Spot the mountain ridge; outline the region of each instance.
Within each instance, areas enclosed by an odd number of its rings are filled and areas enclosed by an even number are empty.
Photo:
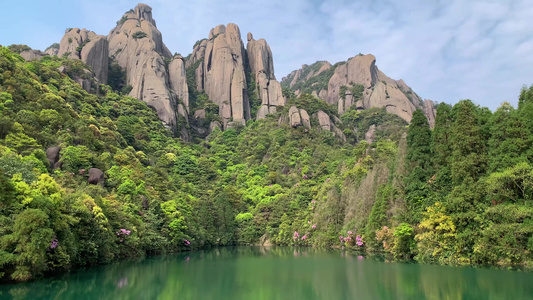
[[[57,54],[74,59],[80,59],[89,65],[101,83],[107,83],[108,71],[104,68],[106,57],[112,62],[117,62],[127,75],[125,85],[132,86],[129,95],[145,102],[156,110],[166,126],[186,141],[191,140],[191,123],[196,112],[190,111],[191,93],[205,93],[210,101],[218,105],[220,122],[209,124],[208,128],[217,127],[223,129],[245,124],[247,120],[264,118],[286,104],[287,98],[283,95],[282,88],[290,88],[303,79],[298,77],[304,70],[295,70],[283,78],[291,78],[291,83],[277,81],[274,72],[274,61],[270,47],[265,39],[255,40],[251,32],[246,35],[246,48],[237,24],[219,25],[212,28],[207,38],[198,41],[187,58],[173,56],[163,42],[162,33],[157,29],[151,6],[139,3],[136,7],[125,13],[106,37],[98,35],[85,29],[71,29],[67,31],[61,41]],[[388,112],[398,115],[409,122],[413,111],[418,108],[423,109],[432,128],[435,120],[435,109],[432,101],[424,101],[408,86],[401,80],[392,80],[377,68],[374,55],[357,55],[347,61],[332,65],[325,61],[320,69],[308,73],[304,81],[312,80],[327,73],[327,84],[323,83],[320,89],[311,91],[312,95],[338,107],[337,111],[340,116],[353,107],[358,110],[384,106]],[[185,70],[197,63],[195,70],[195,86],[187,86]],[[356,99],[351,90],[357,88],[354,84],[364,84],[363,95]],[[30,60],[37,56],[28,52],[25,56]],[[47,49],[48,54],[55,54],[55,49]],[[297,89],[296,96],[303,92]],[[100,50],[94,50],[97,44]]]

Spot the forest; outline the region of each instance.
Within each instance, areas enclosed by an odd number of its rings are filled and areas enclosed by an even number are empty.
[[[454,105],[438,104],[434,129],[430,127],[422,111],[415,111],[410,124],[380,108],[351,110],[339,117],[346,142],[315,126],[310,129],[277,123],[280,116],[288,111],[288,105],[261,120],[251,120],[244,126],[221,131],[217,128],[205,138],[184,142],[163,126],[156,113],[144,103],[106,85],[99,86],[94,94],[87,93],[71,77],[82,74],[87,67],[80,61],[48,56],[39,61],[27,62],[7,47],[0,47],[0,281],[24,281],[76,268],[106,264],[117,260],[228,245],[273,245],[322,247],[383,254],[392,260],[452,265],[493,266],[524,269],[533,269],[533,86],[521,89],[517,109],[505,102],[495,112],[464,99]],[[289,103],[311,113],[320,109],[335,114],[327,103],[308,94],[297,96],[285,90]],[[89,171],[92,167],[102,170],[105,178],[97,184],[88,183]],[[50,165],[46,151],[54,147],[61,148],[58,165]],[[370,143],[364,140],[370,126],[376,126],[375,139]]]

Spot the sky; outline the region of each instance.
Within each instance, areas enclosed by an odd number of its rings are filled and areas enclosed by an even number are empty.
[[[168,48],[185,56],[190,53],[195,42],[207,37],[210,29],[220,24],[237,23],[245,43],[247,33],[252,32],[255,39],[265,38],[272,49],[276,76],[279,80],[303,64],[311,64],[318,60],[326,60],[332,63],[343,61],[360,53],[376,55],[376,65],[392,79],[403,79],[421,98],[453,104],[462,99],[471,99],[477,104],[495,110],[505,101],[516,105],[521,86],[533,84],[533,5],[530,0],[410,0],[397,1],[379,0],[253,0],[245,1],[187,0],[148,0],[144,2],[152,7],[153,16]],[[139,1],[119,0],[79,0],[35,1],[19,0],[5,3],[0,24],[0,45],[26,44],[35,49],[43,50],[55,42],[59,42],[66,28],[73,27],[85,28],[106,36],[124,13],[135,6]]]

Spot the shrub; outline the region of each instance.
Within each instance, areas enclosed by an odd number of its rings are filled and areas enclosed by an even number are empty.
[[[146,33],[141,31],[138,31],[136,32],[131,36],[135,39],[140,39],[146,37],[147,35]]]

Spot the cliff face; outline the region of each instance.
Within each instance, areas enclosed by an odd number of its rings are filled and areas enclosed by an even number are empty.
[[[55,51],[56,46],[50,48],[46,53],[73,59],[80,59],[92,68],[96,78],[103,84],[107,84],[108,79],[109,59],[114,60],[126,73],[126,84],[132,87],[129,95],[145,102],[156,110],[159,117],[164,123],[176,133],[180,132],[181,137],[187,140],[189,139],[187,131],[182,128],[178,128],[178,118],[186,120],[180,124],[186,124],[188,120],[189,106],[189,92],[186,80],[184,59],[180,56],[173,56],[163,42],[161,32],[157,29],[155,20],[153,19],[151,7],[145,4],[138,4],[135,8],[124,14],[107,36],[98,35],[91,31],[75,28],[67,31]]]
[[[286,100],[282,93],[281,84],[276,79],[274,73],[274,68],[272,54],[270,47],[264,39],[256,40],[253,37],[252,33],[248,33],[247,38],[248,42],[247,46],[248,60],[251,72],[255,79],[258,92],[258,96],[261,101],[261,106],[258,111],[257,118],[258,119],[264,118],[266,114],[276,112],[276,106],[285,106]]]
[[[305,65],[299,70],[295,70],[282,80],[282,85],[292,89],[297,93],[310,93],[326,102],[338,105],[338,113],[342,114],[351,108],[362,109],[374,107],[385,107],[387,112],[395,114],[410,123],[413,111],[418,108],[423,109],[430,120],[434,105],[431,101],[424,103],[420,97],[402,80],[392,80],[376,67],[376,58],[372,55],[358,55],[345,62],[338,63],[332,66],[329,62],[318,62],[310,66]]]
[[[36,52],[23,53],[29,59],[37,59],[42,55],[51,54],[81,60],[91,67],[96,78],[102,83],[107,83],[109,61],[115,61],[126,73],[126,84],[132,87],[129,95],[145,102],[156,110],[160,119],[177,134],[186,140],[190,139],[188,131],[198,118],[192,118],[191,106],[196,107],[197,103],[190,103],[189,94],[198,91],[206,93],[210,101],[218,105],[218,118],[223,129],[242,124],[253,117],[260,119],[277,111],[278,107],[286,105],[287,100],[283,95],[282,86],[293,89],[296,94],[309,93],[338,107],[338,113],[342,114],[352,108],[363,109],[374,107],[385,107],[387,112],[394,113],[409,122],[415,109],[422,108],[432,125],[435,112],[432,101],[424,101],[401,80],[397,81],[388,77],[378,69],[374,55],[358,55],[346,61],[333,65],[324,60],[294,71],[280,82],[275,77],[272,51],[264,39],[255,40],[251,32],[247,34],[245,48],[239,27],[232,23],[212,28],[207,38],[201,40],[194,45],[192,54],[185,59],[179,55],[173,56],[163,42],[162,35],[156,26],[151,7],[145,4],[138,4],[135,8],[125,13],[106,37],[84,29],[73,28],[67,31],[57,47],[50,47],[46,53]],[[196,86],[187,86],[186,69],[194,66],[193,74]],[[309,119],[304,112],[302,119]]]
[[[211,101],[215,102],[219,107],[219,114],[223,122],[225,128],[230,121],[244,125],[246,120],[251,118],[247,89],[247,84],[245,70],[247,64],[246,53],[238,26],[230,23],[226,26],[220,25],[212,29],[209,34],[209,38],[203,41],[194,48],[190,59],[189,66],[200,60],[201,62],[195,71],[197,87],[198,91],[205,91]]]
[[[230,23],[226,26],[220,25],[211,30],[207,39],[203,39],[196,44],[186,64],[187,68],[199,64],[194,71],[196,80],[196,89],[204,92],[208,95],[210,100],[219,105],[219,114],[226,128],[230,122],[242,124],[251,117],[251,105],[248,97],[249,93],[255,93],[260,101],[260,105],[257,109],[257,119],[264,118],[267,114],[276,112],[276,106],[284,106],[286,101],[282,94],[281,85],[276,79],[274,73],[274,67],[271,49],[264,39],[254,40],[252,33],[247,33],[247,46],[245,50],[240,31],[238,26]],[[254,80],[256,90],[248,91],[248,80]]]
[[[129,95],[145,102],[156,110],[159,117],[168,127],[175,127],[177,122],[176,108],[177,104],[170,91],[168,76],[164,59],[172,56],[162,41],[162,36],[155,24],[150,7],[144,4],[139,4],[133,11],[127,12],[107,36],[109,43],[109,53],[120,66],[127,72],[127,84],[131,85],[132,89]]]
[[[59,44],[59,48],[57,52],[57,56],[73,59],[81,59],[83,62],[91,67],[95,76],[100,82],[102,84],[107,84],[108,78],[108,61],[109,59],[108,44],[106,37],[85,29],[73,28],[66,32]]]

